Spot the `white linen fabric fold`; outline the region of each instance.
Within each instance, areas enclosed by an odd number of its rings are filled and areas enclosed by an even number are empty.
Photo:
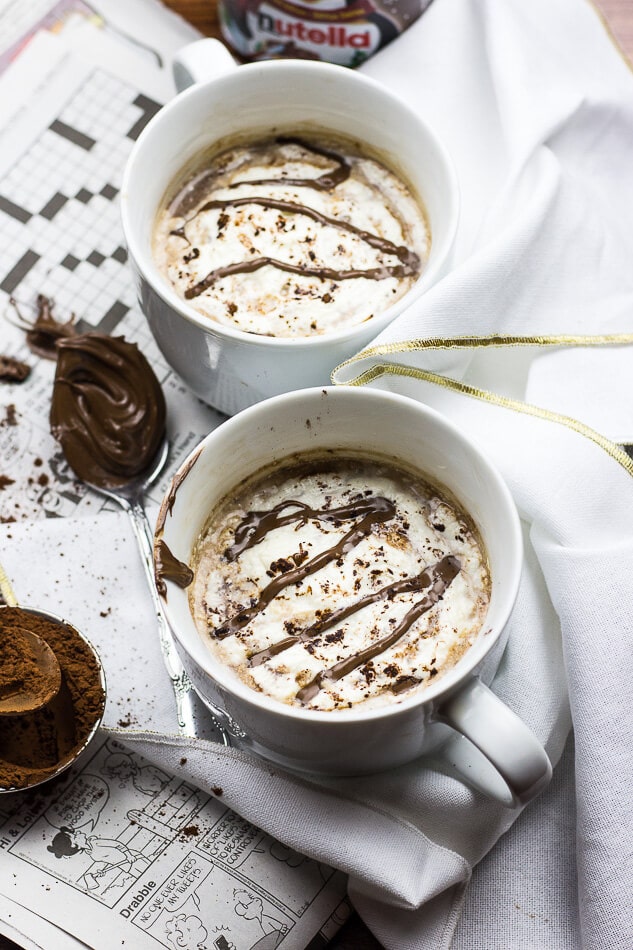
[[[569,414],[613,439],[633,439],[633,419],[626,389],[633,364],[632,348],[574,348],[531,346],[429,347],[434,338],[624,334],[633,329],[633,176],[633,78],[611,44],[594,10],[581,0],[436,0],[420,20],[363,68],[431,121],[454,156],[462,191],[463,210],[455,269],[385,331],[360,358],[337,371],[336,382],[359,382],[357,376],[431,404],[462,426],[502,469],[516,500],[524,523],[526,563],[507,648],[492,689],[532,727],[555,763],[561,759],[573,719],[576,755],[569,744],[550,788],[520,816],[471,790],[440,760],[425,759],[371,778],[312,780],[294,777],[240,750],[178,734],[169,682],[162,666],[152,605],[127,519],[119,514],[42,524],[0,525],[3,563],[21,604],[56,606],[94,641],[104,658],[109,691],[106,727],[150,759],[187,776],[286,844],[348,872],[351,900],[385,947],[395,950],[575,948],[629,950],[633,943],[633,822],[630,805],[633,766],[630,740],[633,534],[633,466],[610,442],[562,419]],[[459,373],[468,387],[436,376]],[[577,837],[578,900],[572,838]],[[483,390],[518,401],[491,399]]]
[[[633,362],[632,348],[615,349],[615,339],[596,339],[611,334],[630,344],[633,321],[632,213],[633,78],[589,5],[573,0],[503,4],[441,0],[391,49],[371,60],[366,69],[431,121],[453,154],[461,183],[464,210],[455,270],[375,340],[364,356],[337,371],[337,382],[359,382],[358,375],[438,407],[477,439],[502,469],[530,531],[530,541],[560,623],[576,742],[577,836],[580,939],[586,947],[632,947],[633,822],[628,804],[632,761],[630,733],[632,623],[629,617],[632,483],[628,460],[594,434],[559,416],[569,415],[614,440],[631,441],[633,424],[628,388]],[[425,340],[470,337],[530,337],[535,347],[473,347],[457,350],[431,347]],[[471,389],[432,378],[428,372],[459,373]],[[540,349],[544,338],[564,337],[578,349]],[[541,702],[547,686],[535,684],[531,702]],[[530,404],[510,408],[504,395]],[[559,415],[534,412],[533,405]]]

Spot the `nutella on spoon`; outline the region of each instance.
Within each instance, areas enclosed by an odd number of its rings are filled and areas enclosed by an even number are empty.
[[[117,489],[147,470],[154,460],[165,437],[166,407],[163,392],[151,367],[136,345],[128,342],[122,337],[114,338],[96,333],[89,333],[57,341],[58,360],[50,416],[51,431],[61,445],[68,463],[79,478],[100,489]]]
[[[168,457],[169,445],[166,434],[166,404],[160,384],[151,367],[136,345],[119,338],[113,338],[96,333],[89,333],[58,344],[59,355],[50,417],[51,431],[60,442],[68,463],[83,481],[122,507],[130,518],[154,603],[164,661],[173,686],[178,724],[190,733],[195,729],[190,693],[191,685],[182,668],[156,589],[152,567],[153,536],[142,502],[146,491],[163,469]]]

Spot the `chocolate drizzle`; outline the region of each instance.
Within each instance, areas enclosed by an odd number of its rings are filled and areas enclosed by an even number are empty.
[[[252,205],[279,211],[284,214],[305,216],[326,227],[331,227],[354,235],[369,246],[397,259],[398,263],[381,265],[369,268],[340,270],[330,267],[295,264],[265,255],[215,268],[202,279],[185,291],[185,299],[192,299],[199,296],[220,279],[231,275],[251,273],[265,266],[271,266],[285,272],[328,280],[341,281],[362,278],[378,281],[393,277],[401,279],[419,274],[421,264],[420,257],[406,246],[396,244],[371,232],[361,229],[346,221],[327,216],[304,204],[261,196],[254,195],[234,199],[208,200],[180,227],[170,233],[187,240],[186,225],[200,214],[213,210],[225,211],[230,208],[236,208]],[[333,160],[336,164],[335,168],[316,178],[291,179],[282,177],[277,178],[239,181],[232,183],[229,187],[271,185],[306,187],[321,191],[331,191],[348,178],[351,168],[344,156],[294,139],[277,139],[278,142],[296,144]]]
[[[447,588],[460,571],[460,561],[452,555],[447,555],[435,564],[425,570],[419,575],[421,587],[427,589],[427,593],[407,613],[391,633],[355,654],[340,661],[327,669],[322,671],[309,683],[298,691],[296,698],[303,703],[307,703],[316,696],[326,681],[336,681],[364,664],[395,644],[410,628],[417,619],[432,608],[442,597]]]
[[[297,584],[332,561],[337,561],[353,550],[356,546],[375,526],[392,520],[396,513],[394,502],[384,497],[370,495],[336,508],[317,510],[298,500],[285,500],[267,511],[248,512],[236,528],[233,542],[224,555],[229,562],[236,561],[243,552],[259,543],[273,530],[292,524],[302,527],[309,520],[327,521],[338,525],[349,519],[357,521],[336,543],[307,561],[293,564],[286,560],[281,574],[273,579],[249,605],[241,608],[213,631],[214,637],[220,640],[237,633],[267,607],[276,596],[289,586]],[[339,624],[368,605],[395,598],[406,593],[423,592],[423,596],[413,604],[404,616],[388,634],[319,673],[296,694],[296,700],[303,704],[309,703],[327,681],[335,681],[362,666],[398,642],[421,616],[441,600],[446,590],[461,570],[460,560],[452,555],[446,555],[414,576],[403,578],[372,592],[337,610],[326,612],[313,623],[251,655],[247,663],[252,669],[297,644],[306,643]],[[402,692],[413,684],[401,682],[397,691]]]
[[[245,550],[257,544],[272,530],[297,522],[299,526],[306,524],[310,519],[339,523],[350,518],[362,518],[361,524],[367,527],[354,543],[370,531],[374,523],[381,523],[391,519],[395,513],[395,507],[391,501],[378,495],[367,498],[359,499],[338,508],[316,510],[302,502],[295,500],[281,502],[268,511],[247,513],[236,529],[234,544],[226,551],[225,555],[229,561],[234,561]],[[342,555],[351,549],[351,545],[340,550]]]
[[[349,177],[351,170],[350,164],[345,157],[331,150],[311,144],[309,145],[301,139],[293,137],[277,137],[276,142],[281,145],[286,144],[297,145],[333,161],[336,167],[315,178],[292,179],[287,177],[258,179],[232,183],[229,187],[236,188],[244,184],[256,186],[267,185],[289,185],[295,187],[305,187],[320,191],[330,191]]]
[[[315,519],[338,522],[351,518],[361,519],[333,546],[326,549],[307,561],[283,573],[271,581],[261,592],[258,599],[251,605],[242,609],[213,632],[217,639],[222,639],[239,631],[264,609],[285,588],[301,581],[329,563],[342,557],[354,548],[364,536],[370,533],[374,525],[391,520],[395,514],[395,506],[390,500],[379,496],[373,496],[336,509],[317,510],[297,501],[285,501],[266,512],[250,512],[236,530],[236,542],[226,553],[227,560],[235,560],[241,552],[259,543],[272,529],[296,522],[303,524],[309,519]],[[294,509],[284,514],[286,508]]]
[[[330,613],[304,629],[300,633],[294,634],[250,656],[248,661],[250,667],[254,667],[268,659],[283,652],[298,643],[305,643],[335,626],[365,607],[383,600],[390,600],[399,595],[420,590],[428,586],[428,571],[426,567],[422,572],[412,577],[402,579],[372,592],[355,602]]]
[[[88,333],[57,341],[58,358],[50,416],[51,431],[62,447],[65,457],[73,471],[85,482],[106,489],[119,487],[144,472],[153,461],[164,438],[166,421],[166,404],[160,384],[149,364],[136,345],[125,341],[123,337],[114,338],[96,333]]]

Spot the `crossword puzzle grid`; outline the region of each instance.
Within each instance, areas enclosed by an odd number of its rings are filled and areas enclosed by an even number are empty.
[[[139,346],[161,383],[168,405],[168,432],[171,448],[168,463],[145,499],[158,505],[173,473],[197,442],[222,419],[193,395],[165,362],[137,303],[123,240],[118,198],[123,169],[136,138],[161,105],[123,81],[101,70],[94,70],[78,91],[73,91],[48,127],[41,131],[0,182],[0,342],[5,343],[5,330],[16,318],[8,299],[14,297],[25,319],[34,318],[38,293],[54,300],[56,318],[63,321],[75,313],[77,329],[124,336]],[[111,504],[88,490],[69,486],[60,451],[49,433],[50,377],[39,363],[29,382],[14,398],[23,423],[18,427],[0,426],[0,461],[14,482],[11,491],[0,492],[0,521],[91,514]],[[33,468],[36,458],[49,459],[46,488],[40,488],[36,478],[43,473]],[[30,361],[26,343],[11,352]],[[17,329],[12,337],[17,341],[23,336]]]
[[[75,313],[82,328],[111,333],[136,303],[122,236],[117,198],[124,166],[136,137],[161,106],[129,85],[100,70],[95,70],[0,183],[0,290],[23,305],[25,314],[32,312],[37,295],[42,293],[55,300],[57,318],[64,319]]]

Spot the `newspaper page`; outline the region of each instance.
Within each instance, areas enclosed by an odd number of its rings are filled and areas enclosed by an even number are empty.
[[[175,469],[202,437],[224,418],[193,396],[164,362],[136,302],[119,220],[118,195],[125,161],[142,128],[171,95],[170,54],[196,36],[189,26],[151,0],[89,4],[79,0],[20,2],[0,2],[0,355],[24,361],[32,371],[23,383],[0,382],[0,546],[22,546],[40,580],[52,546],[72,542],[72,532],[63,529],[80,521],[94,531],[100,519],[117,517],[112,504],[77,481],[48,430],[54,364],[31,353],[24,334],[45,299],[59,321],[73,320],[81,331],[96,330],[136,342],[155,370],[167,398],[170,453],[167,466],[147,499],[150,506],[159,502]],[[342,874],[294,852],[227,808],[219,794],[210,795],[147,762],[106,733],[100,733],[71,770],[32,791],[0,795],[0,932],[24,947],[109,949],[116,946],[243,950],[279,947],[291,950],[324,947],[349,914]],[[110,591],[96,565],[81,581],[95,604]],[[138,552],[122,542],[117,551],[131,571],[139,571]]]
[[[125,945],[140,949],[157,947],[229,950],[324,947],[348,913],[342,901],[340,875],[280,844],[211,797],[144,761],[112,738],[93,742],[79,768],[73,770],[70,779],[27,795],[7,795],[0,798],[0,887],[8,897],[27,905],[95,950]]]
[[[74,318],[79,330],[121,335],[138,344],[152,365],[164,389],[168,407],[169,463],[148,497],[158,503],[175,469],[199,440],[224,419],[193,396],[164,362],[136,301],[119,219],[118,193],[125,162],[142,128],[173,93],[167,54],[148,45],[151,5],[145,14],[143,46],[101,23],[80,0],[71,0],[56,6],[57,19],[51,27],[34,32],[0,77],[0,335],[2,354],[16,357],[33,366],[30,378],[19,387],[12,387],[11,398],[22,425],[0,427],[0,444],[5,476],[12,478],[11,490],[0,493],[0,520],[77,515],[103,509],[105,500],[76,482],[47,428],[54,364],[33,358],[26,345],[24,327],[35,318],[40,296],[52,302],[54,318],[63,322]]]

